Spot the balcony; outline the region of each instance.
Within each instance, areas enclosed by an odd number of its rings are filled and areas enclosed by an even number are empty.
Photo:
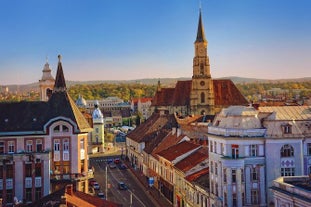
[[[267,129],[262,128],[258,129],[245,129],[227,128],[223,128],[211,126],[208,129],[208,133],[210,134],[222,136],[229,137],[264,137],[266,134]]]

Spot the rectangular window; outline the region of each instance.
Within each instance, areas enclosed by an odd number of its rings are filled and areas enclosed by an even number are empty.
[[[33,150],[32,146],[33,144],[32,140],[27,140],[26,143],[26,151],[28,152],[32,152]]]
[[[215,175],[219,174],[218,173],[218,164],[219,163],[215,162]]]
[[[233,207],[237,207],[237,197],[236,193],[233,193],[232,196],[232,205]]]
[[[227,169],[223,169],[223,182],[226,183],[227,181]]]
[[[80,149],[84,149],[84,139],[81,139],[80,142]]]
[[[218,196],[218,183],[216,181],[215,186],[215,195]]]
[[[250,154],[252,157],[256,157],[257,155],[257,145],[250,145]]]
[[[41,177],[42,176],[41,173],[41,163],[36,163],[35,166],[35,176],[37,177]]]
[[[42,140],[41,139],[37,139],[36,142],[36,152],[42,152],[43,150]]]
[[[224,145],[225,144],[221,143],[221,154],[224,155],[225,153],[224,149]]]
[[[63,151],[69,151],[69,139],[64,139],[63,144]]]
[[[234,145],[230,146],[232,147],[232,158],[235,159],[239,158],[239,145]]]
[[[234,169],[233,168],[231,174],[232,172],[232,183],[236,183],[236,170]]]
[[[228,193],[224,192],[224,203],[226,207],[228,205],[227,202],[228,204],[227,199],[227,194]]]
[[[9,164],[11,165],[6,165],[6,177],[9,178],[13,178],[13,165]]]
[[[251,175],[252,181],[258,181],[258,177],[257,168],[251,168]]]
[[[28,177],[32,177],[32,164],[25,164],[25,176]]]
[[[244,169],[241,169],[241,182],[244,182]]]
[[[5,152],[5,142],[2,142],[1,140],[0,145],[0,154],[4,154]]]
[[[55,139],[54,142],[54,151],[60,151],[60,140],[59,139]]]
[[[214,152],[217,153],[217,142],[215,140],[214,145]]]
[[[15,142],[13,141],[8,141],[8,153],[14,153],[15,151]]]
[[[311,156],[311,143],[308,143],[307,146],[307,152],[308,156]]]
[[[288,124],[288,125],[283,126],[284,128],[283,127],[284,133],[285,134],[291,134],[292,132],[292,126]]]
[[[32,200],[32,189],[30,188],[26,188],[26,193],[25,198],[26,196],[25,200],[26,198],[26,202],[31,202]]]
[[[213,170],[214,167],[213,162],[212,160],[210,165],[212,166],[210,166],[211,174],[215,173],[214,172],[214,168]]]
[[[42,196],[42,192],[41,188],[36,188],[35,191],[35,200],[39,200]]]
[[[210,152],[213,152],[213,141],[210,141]]]
[[[6,199],[7,205],[9,203],[13,203],[13,190],[6,190]]]
[[[281,168],[281,176],[295,176],[295,168]]]
[[[251,190],[251,200],[252,204],[258,204],[259,202],[258,195],[258,191],[256,190]]]

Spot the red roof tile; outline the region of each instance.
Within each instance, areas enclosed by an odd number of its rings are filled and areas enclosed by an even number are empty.
[[[200,147],[200,145],[192,143],[193,142],[184,141],[180,143],[178,143],[178,144],[168,148],[167,149],[162,151],[158,153],[158,155],[165,158],[166,160],[171,161],[175,160],[178,157],[186,153],[196,149]]]
[[[191,182],[195,181],[202,176],[208,176],[209,174],[209,168],[205,168],[201,170],[190,175],[186,176],[186,180],[190,182]]]
[[[203,148],[206,150],[199,150],[194,152],[190,155],[188,156],[184,159],[180,161],[176,164],[175,165],[176,168],[184,172],[186,172],[202,162],[207,159],[208,159],[208,153],[206,148]]]

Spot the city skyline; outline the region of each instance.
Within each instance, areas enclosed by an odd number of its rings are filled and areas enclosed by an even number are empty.
[[[210,59],[212,77],[238,76],[242,77],[271,79],[311,77],[309,70],[311,63],[308,56],[311,52],[311,15],[308,11],[311,5],[311,1],[303,0],[296,2],[291,0],[259,1],[254,0],[248,1],[239,0],[235,1],[195,1],[179,0],[167,1],[163,0],[148,2],[140,0],[133,1],[98,1],[88,2],[78,1],[74,3],[58,1],[48,2],[26,1],[9,1],[0,3],[0,23],[2,27],[0,35],[1,46],[0,55],[0,85],[19,84],[24,84],[36,82],[41,78],[42,70],[47,58],[55,78],[57,62],[57,55],[61,53],[66,79],[74,81],[105,80],[127,80],[149,78],[168,78],[191,77],[192,73],[192,59],[194,55],[194,45],[197,29],[199,9],[201,3],[203,21]]]

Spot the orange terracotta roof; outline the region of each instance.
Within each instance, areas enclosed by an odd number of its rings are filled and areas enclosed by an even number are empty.
[[[152,140],[157,140],[161,138],[163,139],[169,132],[170,131],[172,127],[176,127],[177,125],[175,118],[173,115],[161,115],[157,113],[153,113],[146,121],[137,127],[127,135],[128,138],[139,143],[142,142],[146,142],[146,147],[147,149],[152,146],[147,146],[147,141],[151,145],[151,144],[156,146],[157,142],[151,143]]]
[[[162,140],[153,150],[151,154],[155,157],[157,157],[157,153],[162,151],[170,147],[175,145],[183,139],[185,135],[183,135],[177,136],[176,132],[173,136],[172,132]]]
[[[188,81],[178,81],[176,84],[172,105],[177,106],[190,105],[190,96],[192,84],[192,81],[190,80],[186,80]]]
[[[186,172],[202,162],[207,159],[208,159],[208,155],[207,148],[203,148],[206,150],[198,150],[192,153],[192,154],[188,156],[184,159],[178,162],[175,166],[178,169],[184,172]]]
[[[181,106],[190,105],[190,96],[192,84],[192,80],[185,81],[177,81],[175,88],[161,88],[161,90],[156,92],[151,106]],[[238,89],[231,80],[222,79],[222,80],[213,80],[213,84],[215,100],[215,105],[218,106],[243,105],[248,105],[248,102]]]
[[[152,106],[164,106],[171,105],[174,95],[175,88],[161,88],[161,91],[157,91],[154,97],[152,102]]]
[[[227,79],[229,80],[221,79],[223,80],[218,79],[220,80],[213,80],[213,84],[215,100],[215,105],[220,106],[240,105],[248,105],[248,102],[238,89],[231,80]]]
[[[162,151],[158,153],[158,155],[164,158],[169,161],[173,161],[174,160],[178,157],[190,151],[195,150],[195,149],[200,147],[200,145],[192,143],[193,142],[184,141],[180,143],[178,143],[178,144],[168,148],[167,149]]]
[[[209,167],[205,168],[201,170],[190,175],[186,176],[186,180],[190,182],[196,181],[198,179],[202,176],[208,176],[209,174],[209,168],[207,168]]]

